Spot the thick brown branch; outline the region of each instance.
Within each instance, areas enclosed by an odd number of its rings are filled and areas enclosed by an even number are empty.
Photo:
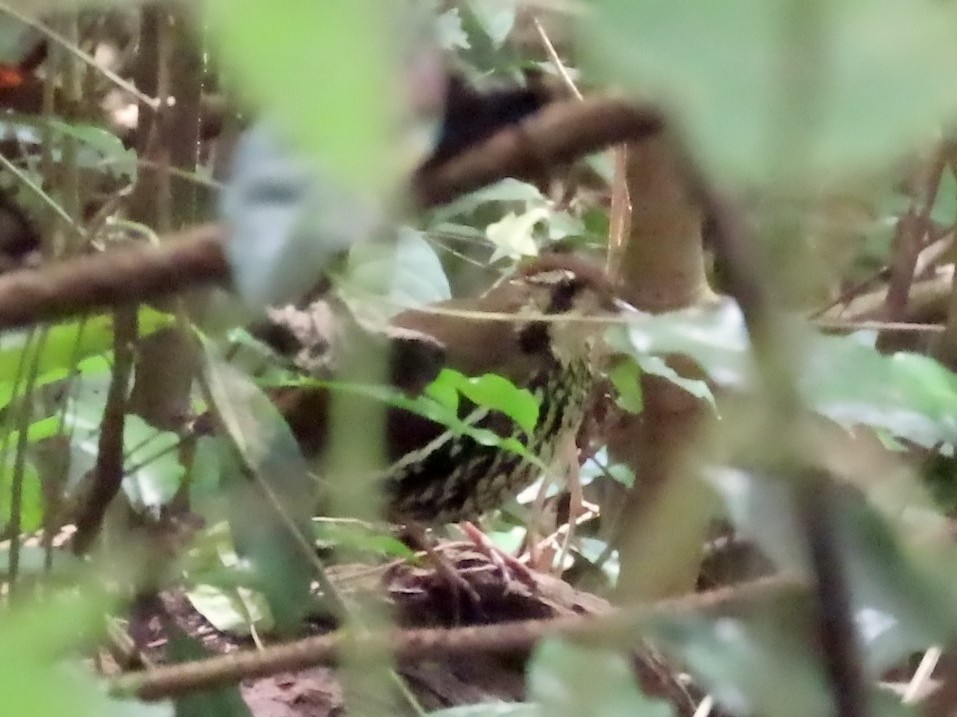
[[[507,127],[483,142],[439,165],[427,165],[412,177],[412,196],[418,205],[425,208],[449,202],[459,196],[506,177],[529,179],[539,177],[544,169],[564,163],[614,144],[628,140],[637,141],[660,132],[664,126],[663,116],[655,109],[635,105],[622,99],[607,97],[592,97],[581,101],[574,99],[553,103],[521,123]]]
[[[48,267],[11,273],[0,277],[0,329],[51,321],[135,300],[145,300],[203,283],[226,283],[230,271],[222,250],[226,229],[220,225],[204,225],[166,239],[160,247],[135,246],[72,259]],[[412,177],[411,191],[414,202],[421,208],[435,206],[505,177],[529,178],[540,174],[544,168],[565,162],[610,145],[653,135],[664,127],[660,113],[616,98],[599,97],[556,102],[519,124],[507,128],[441,164],[425,166]]]
[[[209,223],[172,236],[160,246],[135,245],[67,260],[41,269],[15,271],[0,277],[0,329],[52,321],[133,301],[146,300],[201,284],[227,282],[229,273],[222,246],[225,231],[218,225]]]

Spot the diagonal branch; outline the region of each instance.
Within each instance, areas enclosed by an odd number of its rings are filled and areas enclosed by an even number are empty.
[[[37,269],[23,270],[0,276],[0,329],[49,322],[135,300],[146,300],[202,284],[227,284],[231,275],[222,249],[227,230],[220,224],[206,224],[167,237],[159,247],[138,245],[70,259]],[[534,178],[546,169],[627,140],[638,140],[660,132],[665,124],[658,110],[631,104],[613,96],[555,102],[521,123],[507,127],[487,139],[440,164],[423,167],[411,178],[411,195],[416,206],[426,208],[443,203],[505,177]]]

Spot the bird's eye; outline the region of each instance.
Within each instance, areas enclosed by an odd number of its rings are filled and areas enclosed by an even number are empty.
[[[565,276],[557,284],[552,287],[549,305],[547,309],[547,313],[563,313],[569,311],[573,308],[574,298],[581,288],[581,283],[575,276]]]

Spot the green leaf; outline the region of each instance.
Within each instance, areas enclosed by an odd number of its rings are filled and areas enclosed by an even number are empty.
[[[112,318],[107,314],[49,327],[39,350],[32,348],[25,351],[27,332],[10,332],[0,337],[0,405],[6,404],[12,396],[13,378],[17,375],[21,362],[36,367],[38,377],[35,385],[40,386],[65,377],[83,360],[91,356],[108,352],[112,349]],[[144,306],[138,313],[138,318],[141,336],[145,336],[172,324],[173,317]]]
[[[137,175],[137,158],[135,150],[126,148],[119,137],[96,126],[77,123],[69,123],[53,118],[29,116],[17,116],[10,119],[0,120],[0,135],[9,138],[16,137],[22,145],[35,145],[37,153],[45,144],[45,135],[49,132],[53,143],[52,157],[54,162],[61,162],[63,153],[61,147],[64,136],[76,140],[78,148],[75,160],[78,167],[93,170],[106,170],[116,177],[135,182]]]
[[[42,527],[44,502],[39,475],[31,460],[25,460],[23,467],[21,490],[20,524],[22,532],[32,532]],[[15,468],[15,452],[10,449],[0,467],[0,525],[8,525],[12,515],[11,493]]]
[[[634,484],[635,474],[631,468],[621,463],[610,463],[607,447],[603,446],[583,464],[580,470],[580,479],[585,486],[599,476],[608,476],[628,489]]]
[[[458,434],[467,436],[481,445],[493,446],[515,453],[544,470],[548,468],[518,440],[512,437],[504,437],[490,430],[477,427],[459,417],[458,413],[450,404],[448,397],[448,385],[464,393],[463,386],[468,390],[469,378],[452,370],[442,378],[443,369],[439,377],[446,385],[439,389],[441,401],[431,397],[429,387],[421,395],[411,398],[401,391],[391,386],[378,386],[327,381],[310,380],[300,381],[301,385],[310,385],[379,401],[405,410],[441,424]],[[530,393],[526,396],[509,382],[514,391],[504,390],[503,407],[516,414],[509,416],[521,426],[527,425],[530,417],[530,406],[527,400],[529,396],[534,403],[537,423],[538,404]]]
[[[332,269],[340,258],[354,245],[367,240],[383,221],[380,208],[367,197],[345,184],[327,168],[311,165],[301,153],[292,152],[269,122],[260,121],[240,136],[234,152],[230,179],[223,188],[219,206],[221,215],[231,228],[226,250],[237,290],[248,306],[257,309],[270,305],[280,305],[297,300],[315,285],[318,277]]]
[[[531,433],[537,424],[539,415],[539,403],[531,392],[517,387],[507,379],[495,374],[488,374],[478,377],[467,377],[453,369],[444,368],[436,379],[434,383],[453,386],[463,395],[476,405],[503,413],[513,420],[527,433]]]
[[[424,237],[423,232],[407,227],[400,227],[394,244],[369,244],[355,246],[349,257],[348,289],[360,291],[360,298],[377,297],[396,309],[414,307],[440,302],[451,297],[451,289],[443,267],[433,247]]]
[[[913,652],[922,649],[957,631],[957,611],[953,606],[957,597],[957,584],[952,577],[957,560],[957,551],[951,546],[931,550],[929,541],[916,537],[912,521],[900,519],[905,508],[895,499],[882,516],[859,494],[846,488],[836,488],[827,495],[833,514],[840,517],[834,538],[846,570],[855,619],[868,663],[875,674],[880,674]],[[727,468],[708,472],[708,477],[724,499],[731,519],[740,535],[750,539],[783,571],[806,574],[809,568],[804,547],[805,539],[792,507],[793,493],[788,481]]]
[[[674,652],[728,714],[766,714],[778,717],[799,717],[814,714],[828,714],[831,710],[831,699],[816,657],[804,639],[811,631],[806,605],[774,605],[763,609],[759,615],[749,615],[747,619],[724,617],[712,620],[687,616],[680,619],[660,619],[652,628],[651,635],[670,651]]]
[[[471,11],[482,28],[495,47],[499,47],[504,43],[515,24],[517,9],[517,0],[469,0],[468,5]]]
[[[250,0],[239,5],[228,0],[213,0],[203,5],[209,35],[218,47],[220,65],[232,74],[232,83],[263,107],[268,107],[298,146],[306,150],[318,166],[327,166],[354,187],[393,181],[387,163],[390,109],[399,105],[392,89],[398,82],[390,74],[398,26],[402,27],[398,9],[374,0],[314,3],[309,0]]]
[[[941,443],[957,444],[957,377],[933,359],[916,354],[902,353],[886,356],[874,350],[867,335],[828,336],[815,333],[804,323],[788,318],[790,342],[801,349],[794,354],[801,362],[797,369],[800,394],[809,408],[844,425],[861,424],[888,430],[894,435],[928,447]],[[737,389],[750,389],[754,374],[747,334],[740,311],[729,301],[713,307],[692,309],[656,315],[643,315],[628,325],[627,329],[613,328],[605,336],[615,350],[640,358],[650,355],[684,354],[694,359],[716,384]]]
[[[638,689],[631,661],[616,653],[548,639],[537,647],[528,667],[528,696],[541,706],[542,714],[551,717],[577,717],[586,714],[596,717],[632,717],[636,715],[644,717],[667,717],[674,714],[672,707],[666,702],[647,697]]]
[[[227,588],[201,583],[187,590],[185,594],[193,607],[218,630],[229,634],[246,636],[251,634],[254,627],[258,632],[267,631],[272,628],[273,623],[269,608],[260,595],[244,587]]]
[[[338,547],[389,558],[407,560],[413,558],[415,554],[406,544],[392,536],[368,526],[349,521],[341,521],[326,519],[314,520],[314,535],[318,541],[335,543]]]
[[[801,376],[800,387],[809,405],[834,420],[845,425],[864,424],[889,430],[896,435],[930,448],[940,442],[957,444],[957,376],[931,358],[911,353],[899,353],[886,357],[866,343],[862,335],[844,337],[816,336],[810,343],[807,361]]]
[[[931,220],[941,224],[952,224],[957,218],[957,180],[952,167],[948,166],[943,173],[938,191],[932,207]]]
[[[64,715],[81,717],[173,717],[170,704],[145,705],[132,701],[111,699],[88,668],[78,662],[64,662],[64,657],[99,632],[103,623],[103,596],[89,589],[79,593],[73,592],[70,599],[44,600],[16,610],[4,610],[0,615],[0,659],[6,668],[0,672],[0,692],[5,712],[30,717],[60,717]]]
[[[205,376],[213,408],[241,464],[225,453],[222,457],[223,485],[227,493],[229,518],[237,553],[249,560],[258,576],[278,627],[284,630],[296,625],[309,606],[309,590],[314,565],[290,530],[294,530],[311,545],[311,518],[315,506],[316,492],[306,463],[291,431],[274,405],[249,376],[222,360],[214,346],[202,337]],[[257,481],[262,481],[279,506],[272,504]],[[247,470],[255,475],[256,479],[249,478]]]
[[[462,26],[462,20],[458,8],[453,7],[437,16],[435,22],[437,38],[440,45],[444,50],[452,51],[458,48],[463,49],[469,49],[470,45],[466,34]]]
[[[180,460],[176,449],[182,441],[176,433],[158,430],[134,414],[127,414],[124,421],[124,446],[130,450],[126,455],[124,461],[125,478],[123,484],[124,491],[133,506],[152,510],[155,514],[173,498],[181,487],[185,469]]]
[[[238,684],[231,684],[182,695],[176,698],[176,717],[252,717],[252,713],[243,698]],[[200,661],[210,656],[209,652],[199,640],[186,634],[178,625],[173,625],[168,649],[170,661],[174,664]]]
[[[640,383],[640,369],[637,361],[624,359],[615,363],[608,372],[609,379],[616,390],[615,402],[622,409],[635,414],[641,413],[643,406],[642,393]]]
[[[583,55],[589,66],[603,78],[629,86],[669,107],[670,114],[696,143],[696,153],[724,179],[761,183],[788,180],[815,190],[849,175],[861,177],[913,150],[937,142],[938,126],[949,124],[957,107],[957,85],[949,81],[957,62],[957,47],[950,40],[957,26],[955,5],[931,0],[843,0],[796,5],[787,0],[733,0],[719,3],[699,2],[660,3],[655,0],[597,0],[583,18]],[[787,171],[804,170],[795,176],[780,177],[782,158],[792,161]],[[801,157],[784,157],[792,145]]]
[[[430,227],[434,227],[452,218],[473,214],[476,210],[484,205],[494,202],[518,202],[543,203],[547,201],[538,188],[531,184],[511,178],[507,178],[459,198],[448,204],[433,210],[431,216]]]

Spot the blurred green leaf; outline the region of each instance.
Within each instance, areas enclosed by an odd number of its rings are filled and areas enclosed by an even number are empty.
[[[5,610],[0,615],[0,660],[6,666],[0,673],[0,692],[5,712],[26,717],[61,717],[65,715],[81,717],[173,717],[170,704],[145,705],[137,702],[112,699],[85,665],[64,661],[62,656],[86,643],[102,629],[104,609],[103,596],[88,588],[83,598],[47,600],[15,610]]]
[[[801,374],[800,387],[809,405],[834,420],[845,425],[864,424],[887,429],[895,435],[929,447],[941,442],[957,445],[957,377],[933,359],[913,353],[899,353],[889,356],[877,352],[863,336],[854,335],[846,337],[816,336],[810,344],[806,363]]]
[[[696,398],[703,400],[710,404],[712,408],[716,408],[716,403],[710,388],[704,380],[688,378],[680,375],[665,362],[660,356],[641,356],[636,359],[639,366],[644,373],[658,376],[667,380],[681,388]]]
[[[43,525],[44,503],[39,474],[31,460],[24,460],[21,487],[20,526],[22,532],[31,532],[39,529]],[[11,492],[15,468],[15,453],[12,449],[16,444],[10,444],[11,448],[0,466],[0,524],[7,527],[12,516]]]
[[[340,548],[374,555],[407,560],[413,558],[415,554],[407,545],[393,536],[373,527],[350,521],[346,521],[322,519],[313,521],[315,539],[321,542],[333,543]]]
[[[761,614],[749,614],[746,618],[720,617],[713,620],[685,616],[680,619],[659,619],[649,633],[662,648],[678,656],[722,708],[729,714],[760,714],[778,717],[805,717],[812,714],[822,715],[831,713],[831,700],[817,658],[806,641],[811,633],[806,606],[796,605],[766,607]]]
[[[957,552],[952,546],[931,552],[928,545],[910,537],[911,527],[902,520],[897,526],[870,506],[864,496],[846,488],[831,490],[828,498],[834,515],[840,516],[834,538],[846,567],[854,613],[868,663],[874,674],[879,674],[914,652],[946,639],[957,631],[957,611],[953,607],[957,593],[957,582],[950,578],[957,563]],[[808,573],[804,538],[792,508],[792,492],[788,481],[725,468],[708,472],[708,477],[724,499],[731,519],[740,535],[752,540],[783,572]],[[894,513],[899,515],[901,507],[894,505]]]
[[[8,139],[16,138],[22,146],[33,146],[38,155],[43,146],[46,134],[50,133],[53,144],[51,155],[54,162],[62,162],[62,142],[64,137],[73,138],[79,144],[75,160],[78,167],[91,170],[104,170],[119,178],[135,182],[137,175],[137,158],[135,150],[126,148],[119,137],[99,127],[85,124],[64,122],[58,119],[36,116],[15,116],[0,120],[0,135]]]
[[[392,89],[401,81],[389,72],[400,48],[396,46],[396,28],[401,25],[398,8],[373,0],[315,3],[308,0],[252,0],[239,4],[223,0],[212,0],[203,5],[210,39],[218,46],[221,65],[233,74],[233,85],[262,106],[268,107],[299,147],[306,150],[318,166],[328,166],[351,185],[368,187],[372,183],[392,181],[387,159],[391,111],[399,101]]]
[[[450,388],[457,391],[472,390],[469,378],[449,369],[443,369],[438,378],[441,384],[435,398],[428,387],[421,395],[411,398],[399,389],[389,386],[355,384],[307,379],[298,383],[325,388],[329,390],[359,396],[392,405],[446,426],[454,433],[467,436],[481,445],[494,446],[519,455],[544,469],[544,464],[515,437],[499,435],[491,430],[477,427],[459,416],[456,401],[450,400]],[[493,389],[489,391],[489,398],[516,415],[508,415],[520,425],[529,423],[531,408],[529,397],[534,404],[535,422],[538,414],[538,403],[531,394],[526,395],[508,381],[508,386],[499,382],[508,380],[501,377],[496,377],[489,382]],[[496,397],[497,390],[503,392]]]
[[[952,167],[948,166],[943,173],[938,191],[933,203],[930,218],[939,224],[950,225],[957,219],[957,180]]]
[[[6,404],[12,396],[13,382],[21,362],[36,366],[38,377],[35,385],[40,386],[65,377],[80,361],[94,355],[109,352],[112,348],[112,318],[108,315],[102,315],[71,322],[54,325],[47,330],[45,339],[39,349],[32,348],[25,351],[27,332],[9,332],[0,337],[0,405]],[[146,336],[171,324],[174,317],[144,306],[137,314],[141,336]]]
[[[663,3],[652,0],[597,0],[584,18],[583,56],[602,78],[625,84],[664,103],[695,142],[697,151],[721,177],[746,182],[768,182],[773,175],[815,189],[852,174],[856,177],[888,164],[911,150],[936,142],[939,125],[948,124],[957,108],[957,85],[949,81],[957,65],[957,47],[950,40],[957,28],[955,5],[927,0],[844,0],[795,5],[786,0],[734,0],[720,3],[700,2]],[[798,162],[804,174],[784,178],[777,174],[782,156],[794,142],[803,152]]]
[[[238,683],[178,696],[175,702],[176,717],[252,717],[252,713],[243,699]],[[198,661],[210,656],[209,652],[198,639],[187,635],[175,622],[169,629],[172,633],[169,637],[168,653],[171,662],[175,664]]]
[[[517,0],[468,0],[468,6],[482,28],[495,47],[499,47],[504,43],[515,24],[517,9]]]
[[[204,376],[208,386],[212,405],[241,464],[224,452],[221,462],[222,484],[227,493],[229,518],[237,553],[250,561],[259,579],[279,629],[291,629],[311,606],[308,600],[313,564],[300,542],[291,534],[293,529],[311,546],[311,518],[315,507],[316,493],[306,462],[292,433],[275,406],[250,377],[224,361],[210,342],[203,337]],[[273,505],[257,481],[262,482],[278,505]]]
[[[123,489],[133,506],[147,508],[158,515],[159,509],[169,503],[181,486],[185,471],[176,449],[181,445],[181,439],[177,434],[169,431],[159,431],[134,414],[127,414],[124,423],[124,445],[127,451],[124,461],[125,474]]]
[[[648,697],[639,690],[631,662],[619,654],[549,639],[537,647],[528,667],[528,696],[541,707],[541,714],[551,717],[579,717],[586,714],[596,717],[623,717],[628,716],[667,717],[674,714],[672,707],[666,702]]]
[[[368,197],[342,182],[338,176],[324,167],[309,163],[303,153],[292,151],[269,122],[261,120],[241,134],[232,155],[230,177],[220,194],[219,209],[231,232],[226,251],[237,291],[248,306],[255,309],[295,301],[316,285],[317,278],[330,271],[351,247],[368,239],[384,220],[381,208]]]
[[[957,377],[933,359],[921,355],[901,352],[887,357],[875,350],[866,335],[830,336],[815,333],[805,325],[792,319],[781,319],[789,322],[789,337],[799,349],[796,354],[801,363],[797,368],[800,393],[808,407],[844,425],[861,424],[888,430],[894,435],[928,447],[941,443],[957,444]],[[713,307],[691,309],[652,316],[644,315],[630,324],[627,329],[611,329],[607,335],[608,342],[617,350],[638,357],[682,353],[694,359],[716,384],[737,389],[751,389],[753,370],[746,331],[740,311],[729,301]]]
[[[271,630],[273,623],[269,608],[257,593],[245,587],[225,588],[207,584],[197,584],[186,591],[185,595],[193,607],[218,630],[229,634],[246,636],[252,633],[253,628],[261,632]]]
[[[511,178],[506,178],[496,183],[475,191],[440,207],[435,208],[431,213],[430,227],[453,218],[472,214],[481,206],[494,202],[518,202],[543,203],[547,200],[538,188],[531,184]]]
[[[435,22],[437,35],[439,44],[444,50],[451,51],[457,48],[466,49],[470,47],[467,35],[462,26],[462,20],[458,8],[453,7],[437,15]]]
[[[634,484],[635,476],[632,469],[621,463],[610,463],[607,448],[603,446],[583,464],[580,470],[580,479],[585,486],[599,476],[608,476],[628,489]]]
[[[433,247],[425,238],[423,232],[407,227],[400,227],[394,243],[357,245],[350,254],[346,291],[359,289],[361,298],[375,297],[386,303],[392,311],[439,302],[450,298],[451,290],[443,267]]]

